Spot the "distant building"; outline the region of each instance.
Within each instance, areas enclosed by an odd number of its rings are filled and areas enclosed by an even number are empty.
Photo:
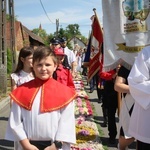
[[[74,49],[77,44],[78,46],[83,48],[83,47],[87,46],[86,45],[81,39],[77,37],[74,37],[72,38],[68,41],[71,45],[73,48]]]
[[[85,48],[86,46],[86,45],[82,40],[77,37],[72,37],[74,38],[71,38],[68,42],[71,46],[72,47],[74,52],[76,53],[78,51]]]
[[[42,26],[40,22],[39,29],[42,30]]]

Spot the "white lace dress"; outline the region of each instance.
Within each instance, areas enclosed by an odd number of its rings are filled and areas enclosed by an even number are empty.
[[[32,73],[28,73],[22,70],[18,73],[13,73],[12,72],[11,77],[15,82],[17,86],[18,86],[24,83],[29,82],[29,81],[34,79],[33,74]]]

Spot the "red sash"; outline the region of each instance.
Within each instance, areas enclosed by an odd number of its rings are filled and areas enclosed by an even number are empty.
[[[42,88],[41,95],[41,99],[40,108],[41,112],[48,112],[59,109],[65,106],[71,102],[76,96],[76,92],[72,89],[60,83],[52,78],[49,79],[44,81],[37,78],[35,79],[30,81],[20,86],[11,93],[10,96],[17,104],[24,108],[28,110],[30,110],[32,109],[32,105],[36,95],[40,88]]]

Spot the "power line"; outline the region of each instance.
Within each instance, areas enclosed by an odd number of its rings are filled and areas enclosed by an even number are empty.
[[[41,0],[40,1],[40,3],[46,15],[50,22],[54,24],[49,17],[43,5]]]
[[[52,23],[52,21],[49,17],[47,13],[41,0],[40,1],[40,3],[48,19],[51,23],[55,24],[53,21]],[[89,24],[81,24],[79,25],[80,27],[87,26],[91,26],[91,24],[87,25]],[[56,32],[58,32],[59,23],[57,26],[57,23],[56,24]],[[61,23],[60,24],[63,24],[66,25],[64,24],[69,25],[68,23]],[[56,18],[56,23],[57,21],[57,20]],[[73,24],[74,24],[74,23],[73,22]],[[61,26],[62,26],[63,25],[61,25]]]
[[[47,13],[41,0],[40,1],[40,3],[48,19],[51,23],[56,24],[53,22],[52,21],[49,17]],[[80,27],[83,26],[91,26],[91,24],[87,25],[88,24],[81,24]],[[69,23],[61,23],[60,21],[60,24],[69,25]],[[74,24],[73,22],[72,24]]]

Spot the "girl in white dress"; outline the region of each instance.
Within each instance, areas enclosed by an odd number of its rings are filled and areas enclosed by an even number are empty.
[[[11,86],[12,90],[16,89],[18,86],[33,79],[34,79],[32,72],[32,61],[34,49],[30,47],[23,47],[20,51],[18,59],[18,63],[16,69],[11,75]]]
[[[11,89],[12,91],[22,84],[29,81],[34,79],[34,77],[32,73],[32,61],[34,49],[31,47],[24,47],[20,50],[18,58],[18,63],[16,69],[11,75]],[[15,149],[19,149],[18,148],[20,144],[17,142],[14,142],[14,145]],[[11,99],[10,105],[12,105],[12,101]]]

